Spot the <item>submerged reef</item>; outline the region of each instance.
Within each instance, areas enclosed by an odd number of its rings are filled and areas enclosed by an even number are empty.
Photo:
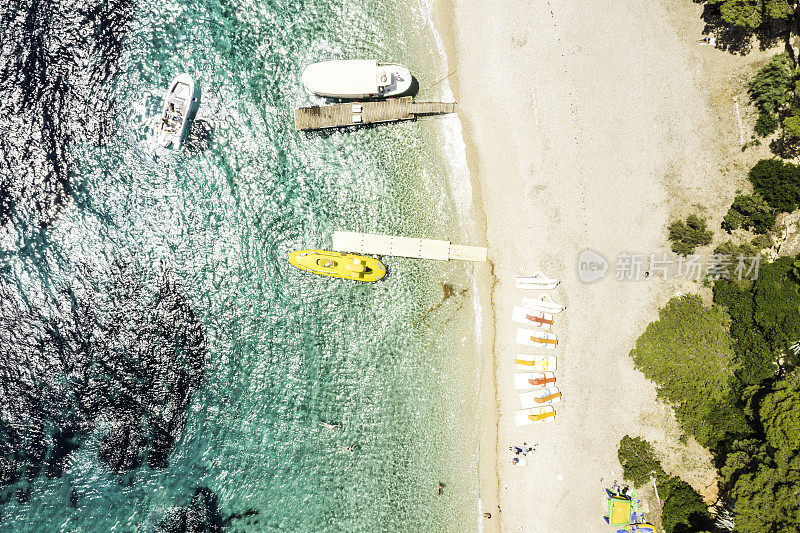
[[[147,273],[124,262],[116,262],[108,272],[96,273],[82,266],[72,280],[50,295],[35,297],[0,276],[0,468],[0,487],[13,484],[24,476],[31,482],[43,468],[45,475],[58,478],[69,464],[70,455],[96,431],[99,438],[98,457],[112,472],[121,473],[146,463],[150,468],[163,468],[184,424],[185,411],[195,390],[201,385],[206,348],[202,327],[169,268],[161,266]]]

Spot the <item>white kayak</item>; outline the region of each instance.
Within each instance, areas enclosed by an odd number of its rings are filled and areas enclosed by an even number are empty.
[[[378,97],[382,98],[398,96],[404,94],[411,88],[412,76],[409,70],[404,66],[393,63],[379,63],[375,60],[334,60],[315,63],[308,66],[304,71],[301,77],[303,85],[309,92],[325,97],[350,99]]]
[[[561,400],[561,393],[557,387],[550,387],[545,389],[519,394],[522,407],[527,408],[556,404]]]
[[[554,373],[550,371],[545,372],[532,372],[518,373],[514,375],[515,390],[536,389],[540,389],[553,384],[556,380]]]
[[[553,315],[542,311],[536,311],[520,306],[515,306],[512,313],[512,321],[526,325],[543,329],[548,330],[550,329],[553,322]]]
[[[527,409],[517,410],[515,413],[515,422],[516,426],[524,426],[539,423],[553,422],[555,417],[555,409],[551,406],[545,406],[543,407],[536,407]]]
[[[543,294],[536,298],[527,298],[523,299],[523,306],[529,309],[551,313],[560,313],[567,307],[557,303],[547,294]]]
[[[164,98],[164,103],[160,120],[156,127],[158,145],[168,148],[178,149],[185,143],[189,127],[192,104],[197,101],[195,94],[195,84],[190,74],[182,73],[173,79]]]
[[[531,276],[520,276],[516,278],[516,287],[523,289],[534,289],[547,290],[554,289],[559,283],[558,279],[548,277],[540,271],[538,271]]]
[[[547,349],[554,349],[558,343],[557,337],[553,332],[531,330],[523,328],[518,328],[516,338],[516,343],[524,345]]]
[[[557,368],[557,357],[551,355],[545,356],[522,354],[516,354],[515,361],[515,365],[518,370],[537,371],[545,372],[546,371],[555,371]]]

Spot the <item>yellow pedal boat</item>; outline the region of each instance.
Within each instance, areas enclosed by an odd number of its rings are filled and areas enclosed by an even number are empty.
[[[302,250],[289,253],[289,262],[299,269],[321,275],[353,280],[367,282],[374,282],[383,278],[386,273],[386,267],[377,259],[370,257],[338,252],[319,250]]]

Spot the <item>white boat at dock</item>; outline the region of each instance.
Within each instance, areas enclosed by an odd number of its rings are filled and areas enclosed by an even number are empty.
[[[191,76],[186,73],[181,73],[173,79],[164,98],[164,103],[160,120],[156,128],[158,144],[166,148],[178,149],[185,143],[188,132],[193,103],[197,101],[195,94],[195,85]]]
[[[412,83],[412,76],[409,70],[402,65],[391,63],[379,63],[375,60],[336,60],[316,63],[308,66],[302,74],[302,83],[309,92],[325,97],[351,99],[377,97],[381,98],[399,96],[409,91]]]

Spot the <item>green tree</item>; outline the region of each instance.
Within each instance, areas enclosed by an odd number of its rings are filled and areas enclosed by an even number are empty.
[[[760,195],[770,207],[780,212],[791,212],[796,208],[800,199],[800,171],[796,165],[773,158],[759,161],[750,171],[748,176],[756,193]]]
[[[757,385],[774,376],[777,369],[776,356],[772,350],[768,341],[755,320],[755,302],[750,285],[731,282],[724,280],[718,280],[713,287],[714,304],[725,306],[731,318],[730,332],[734,340],[733,348],[737,358],[736,373],[737,379],[733,383],[739,385],[742,390],[747,387]]]
[[[687,533],[701,531],[712,527],[708,510],[701,496],[689,484],[677,477],[672,477],[658,484],[659,493],[663,502],[662,511],[662,525],[667,533]]]
[[[742,414],[730,405],[730,380],[738,369],[736,356],[732,347],[733,341],[729,332],[730,318],[725,309],[719,306],[705,307],[697,295],[686,295],[671,299],[659,313],[659,319],[649,324],[631,352],[635,365],[649,379],[655,382],[658,388],[658,397],[674,405],[677,420],[686,432],[696,437],[702,445],[714,447],[730,434],[746,434],[749,429]],[[726,410],[726,416],[718,416],[721,408]]]
[[[788,53],[782,53],[774,56],[756,73],[749,85],[749,94],[752,101],[762,114],[774,116],[779,113],[791,100],[793,96],[792,90],[795,76],[793,66]]]
[[[795,371],[776,383],[770,392],[764,396],[759,405],[759,417],[763,427],[767,442],[773,449],[797,452],[800,448],[800,373]]]
[[[773,210],[760,194],[756,193],[752,195],[736,195],[732,205],[728,213],[723,220],[723,227],[729,231],[737,229],[742,226],[745,229],[751,229],[756,233],[766,233],[774,228],[776,217]]]
[[[713,236],[713,232],[707,229],[706,221],[696,215],[692,214],[687,217],[686,222],[678,220],[670,224],[668,228],[669,234],[668,238],[673,243],[671,249],[675,252],[682,255],[689,255],[694,253],[696,247],[700,245],[706,245],[710,243]]]
[[[732,27],[752,30],[759,29],[763,24],[778,21],[785,21],[791,19],[794,14],[794,8],[785,0],[708,0],[708,4],[719,6],[721,16],[724,22]]]
[[[785,532],[796,532],[800,526],[800,463],[800,457],[787,451],[780,451],[773,459],[768,457],[759,462],[755,471],[744,473],[738,478],[730,493],[735,502],[736,531],[742,533]]]
[[[762,111],[758,116],[754,128],[755,132],[762,137],[766,137],[775,132],[780,124],[779,120],[775,114]]]
[[[633,483],[635,487],[639,487],[647,482],[653,477],[661,478],[666,476],[657,457],[651,444],[640,437],[631,437],[627,435],[621,439],[618,450],[618,458],[623,470],[623,477]]]
[[[800,339],[800,292],[792,274],[794,258],[790,257],[783,257],[762,267],[752,289],[754,300],[754,321],[763,334],[776,358],[787,355],[789,360],[794,361],[795,357],[788,352],[788,348]]]

